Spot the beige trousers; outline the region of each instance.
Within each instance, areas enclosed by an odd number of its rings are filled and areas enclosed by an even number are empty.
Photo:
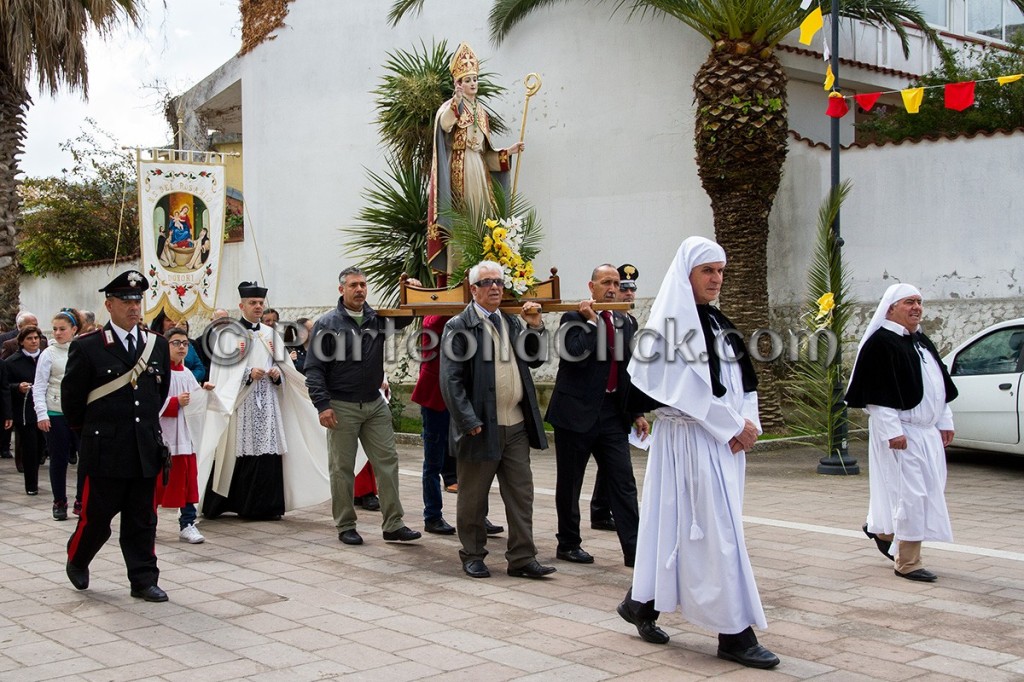
[[[897,552],[895,556],[895,570],[899,573],[906,574],[923,567],[921,560],[921,541],[900,541],[897,548]],[[892,542],[895,537],[891,534],[877,534],[877,537],[883,541]]]

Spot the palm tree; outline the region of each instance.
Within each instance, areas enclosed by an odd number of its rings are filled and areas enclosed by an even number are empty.
[[[18,269],[15,260],[14,240],[20,215],[20,200],[18,194],[18,157],[21,153],[25,130],[24,115],[32,102],[26,85],[31,77],[36,76],[40,90],[55,95],[62,86],[88,94],[88,71],[85,41],[90,29],[105,37],[124,19],[138,26],[140,2],[131,0],[0,0],[0,320],[13,320],[19,301]]]
[[[722,307],[739,328],[748,331],[768,328],[767,251],[769,214],[781,180],[781,170],[788,149],[787,78],[774,48],[783,38],[798,27],[806,15],[799,0],[615,0],[615,8],[630,7],[629,16],[662,15],[679,20],[710,41],[712,51],[693,79],[696,109],[695,143],[699,176],[711,200],[716,238],[730,256],[724,289],[734,295],[723,298]],[[926,23],[913,0],[840,0],[841,16],[891,28],[898,34],[905,54],[909,54],[909,38],[904,22],[918,25],[936,45],[939,39]],[[560,0],[494,0],[490,14],[491,37],[499,43],[527,16]],[[780,429],[782,422],[777,390],[769,365],[761,365],[762,387],[767,399],[762,402],[762,421],[766,428]],[[425,0],[396,0],[388,17],[395,23],[411,11],[421,11]]]

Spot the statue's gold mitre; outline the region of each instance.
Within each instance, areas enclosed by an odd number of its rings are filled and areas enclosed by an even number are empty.
[[[454,79],[457,81],[468,75],[478,75],[479,71],[479,63],[477,57],[470,46],[465,42],[461,42],[453,57],[450,66],[450,71]]]

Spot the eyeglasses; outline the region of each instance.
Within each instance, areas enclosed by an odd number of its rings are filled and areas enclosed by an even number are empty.
[[[181,348],[182,347],[187,347],[191,344],[189,340],[172,340],[168,342],[170,345]]]
[[[637,289],[636,284],[632,282],[621,282],[619,286],[619,291],[635,290]]]
[[[495,285],[499,287],[504,288],[505,284],[504,280],[500,278],[486,278],[478,281],[473,285],[475,286],[485,288],[487,288]]]

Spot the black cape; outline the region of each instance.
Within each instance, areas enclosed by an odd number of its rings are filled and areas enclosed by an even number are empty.
[[[846,396],[846,402],[850,407],[863,408],[869,404],[907,411],[917,406],[923,398],[924,390],[921,362],[918,346],[928,353],[941,370],[945,387],[946,403],[957,397],[958,393],[933,343],[921,331],[904,336],[883,327],[873,333],[859,353]]]
[[[721,360],[717,354],[716,335],[732,330],[735,332],[726,334],[724,340],[732,349],[741,370],[744,393],[756,391],[758,384],[758,378],[750,356],[743,343],[742,335],[736,333],[736,327],[720,310],[708,304],[701,304],[696,306],[708,355],[709,373],[712,385],[712,392],[715,397],[723,397],[727,391],[721,381]],[[646,413],[665,405],[648,396],[631,384],[627,398],[628,409],[630,413]],[[716,332],[711,323],[712,319],[720,331]]]

